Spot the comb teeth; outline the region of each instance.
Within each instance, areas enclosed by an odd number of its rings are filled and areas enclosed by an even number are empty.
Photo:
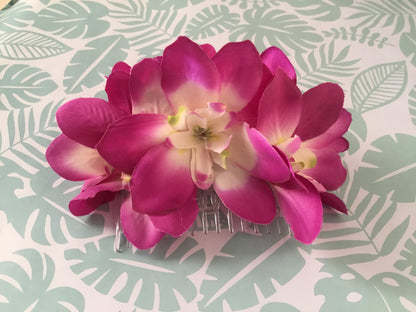
[[[214,231],[219,234],[225,229],[228,229],[228,232],[233,233],[236,231],[256,233],[282,235],[287,234],[292,235],[289,225],[285,223],[280,216],[280,211],[277,206],[277,217],[269,224],[263,225],[249,222],[240,218],[227,208],[224,205],[213,189],[210,188],[206,190],[198,190],[197,198],[199,209],[199,215],[189,230],[190,234],[194,236],[196,232],[201,232],[207,234]],[[114,200],[109,203],[116,225],[115,229],[114,250],[120,252],[133,246],[127,240],[124,235],[120,220],[120,215],[119,213],[121,204],[124,197],[122,194],[117,194]],[[281,221],[286,225],[282,228]]]

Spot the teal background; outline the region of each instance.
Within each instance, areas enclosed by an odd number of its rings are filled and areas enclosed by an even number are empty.
[[[285,0],[212,0],[164,0],[76,1],[29,0],[19,1],[0,15],[0,311],[356,311],[416,311],[416,2],[408,0]],[[342,155],[349,179],[337,193],[345,201],[350,212],[348,217],[326,210],[321,234],[312,245],[303,245],[294,240],[285,227],[282,236],[274,228],[271,234],[212,232],[206,235],[199,232],[176,239],[167,237],[150,251],[126,250],[122,253],[113,252],[114,218],[106,205],[88,217],[76,218],[67,209],[68,202],[80,191],[81,184],[63,180],[51,170],[44,157],[47,146],[60,133],[54,118],[57,107],[76,97],[104,97],[105,79],[115,62],[122,60],[132,65],[144,57],[159,55],[178,35],[185,35],[200,43],[210,42],[218,49],[229,41],[252,40],[260,51],[274,44],[286,52],[297,70],[299,87],[304,91],[325,81],[339,82],[345,92],[345,106],[353,114],[353,122],[347,135],[351,148]]]

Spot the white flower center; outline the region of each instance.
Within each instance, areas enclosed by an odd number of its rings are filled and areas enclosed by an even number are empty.
[[[215,163],[225,168],[226,149],[228,148],[231,138],[231,134],[228,129],[232,117],[230,113],[225,111],[225,106],[218,103],[210,103],[207,108],[197,109],[194,111],[190,111],[185,108],[180,108],[177,115],[168,117],[169,122],[174,131],[169,137],[169,140],[175,148],[180,149],[191,150],[191,162],[190,164],[192,176],[196,185],[201,188],[205,188],[209,187],[213,180],[213,165]]]

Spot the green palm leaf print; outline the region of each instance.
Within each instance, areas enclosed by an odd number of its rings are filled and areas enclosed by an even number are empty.
[[[186,21],[187,16],[181,16],[176,9],[164,10],[155,10],[139,1],[128,0],[128,2],[110,2],[112,6],[110,12],[110,16],[118,20],[124,26],[115,30],[122,33],[128,40],[131,47],[138,51],[141,56],[152,56],[161,55],[164,48],[167,44],[180,34]]]
[[[347,46],[336,52],[335,44],[334,40],[328,44],[324,44],[313,50],[303,53],[295,53],[296,67],[298,71],[298,84],[306,90],[325,82],[332,82],[342,84],[342,81],[347,77],[354,75],[354,72],[359,68],[358,65],[359,60],[349,58],[350,47]]]
[[[186,29],[186,35],[192,39],[206,38],[223,32],[231,29],[237,25],[239,20],[239,15],[235,13],[230,12],[229,8],[223,5],[219,6],[214,4],[213,6],[205,8],[194,17],[189,23]]]
[[[27,31],[0,32],[0,58],[13,59],[19,60],[38,59],[45,58],[61,54],[71,50],[68,46],[51,37],[46,36],[42,34]]]

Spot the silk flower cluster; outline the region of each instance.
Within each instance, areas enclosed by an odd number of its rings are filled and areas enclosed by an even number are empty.
[[[102,204],[113,200],[117,193],[128,194],[121,203],[120,218],[125,236],[136,248],[145,249],[155,246],[166,233],[177,238],[191,227],[198,215],[197,190],[213,188],[225,207],[244,220],[259,224],[268,224],[274,220],[277,205],[297,240],[309,245],[318,235],[321,228],[324,204],[347,214],[345,204],[330,191],[340,188],[346,178],[346,171],[338,154],[348,149],[348,142],[343,136],[351,122],[351,115],[343,108],[344,96],[342,89],[334,83],[324,83],[302,93],[296,85],[296,73],[290,61],[280,49],[272,46],[260,54],[250,41],[228,43],[218,51],[208,44],[199,45],[185,37],[180,37],[165,49],[161,57],[144,59],[132,67],[122,62],[115,64],[106,84],[107,101],[96,98],[79,98],[66,103],[57,110],[56,120],[63,133],[51,143],[46,152],[48,163],[63,178],[74,181],[85,181],[81,191],[69,204],[70,211],[77,216],[89,214]]]

